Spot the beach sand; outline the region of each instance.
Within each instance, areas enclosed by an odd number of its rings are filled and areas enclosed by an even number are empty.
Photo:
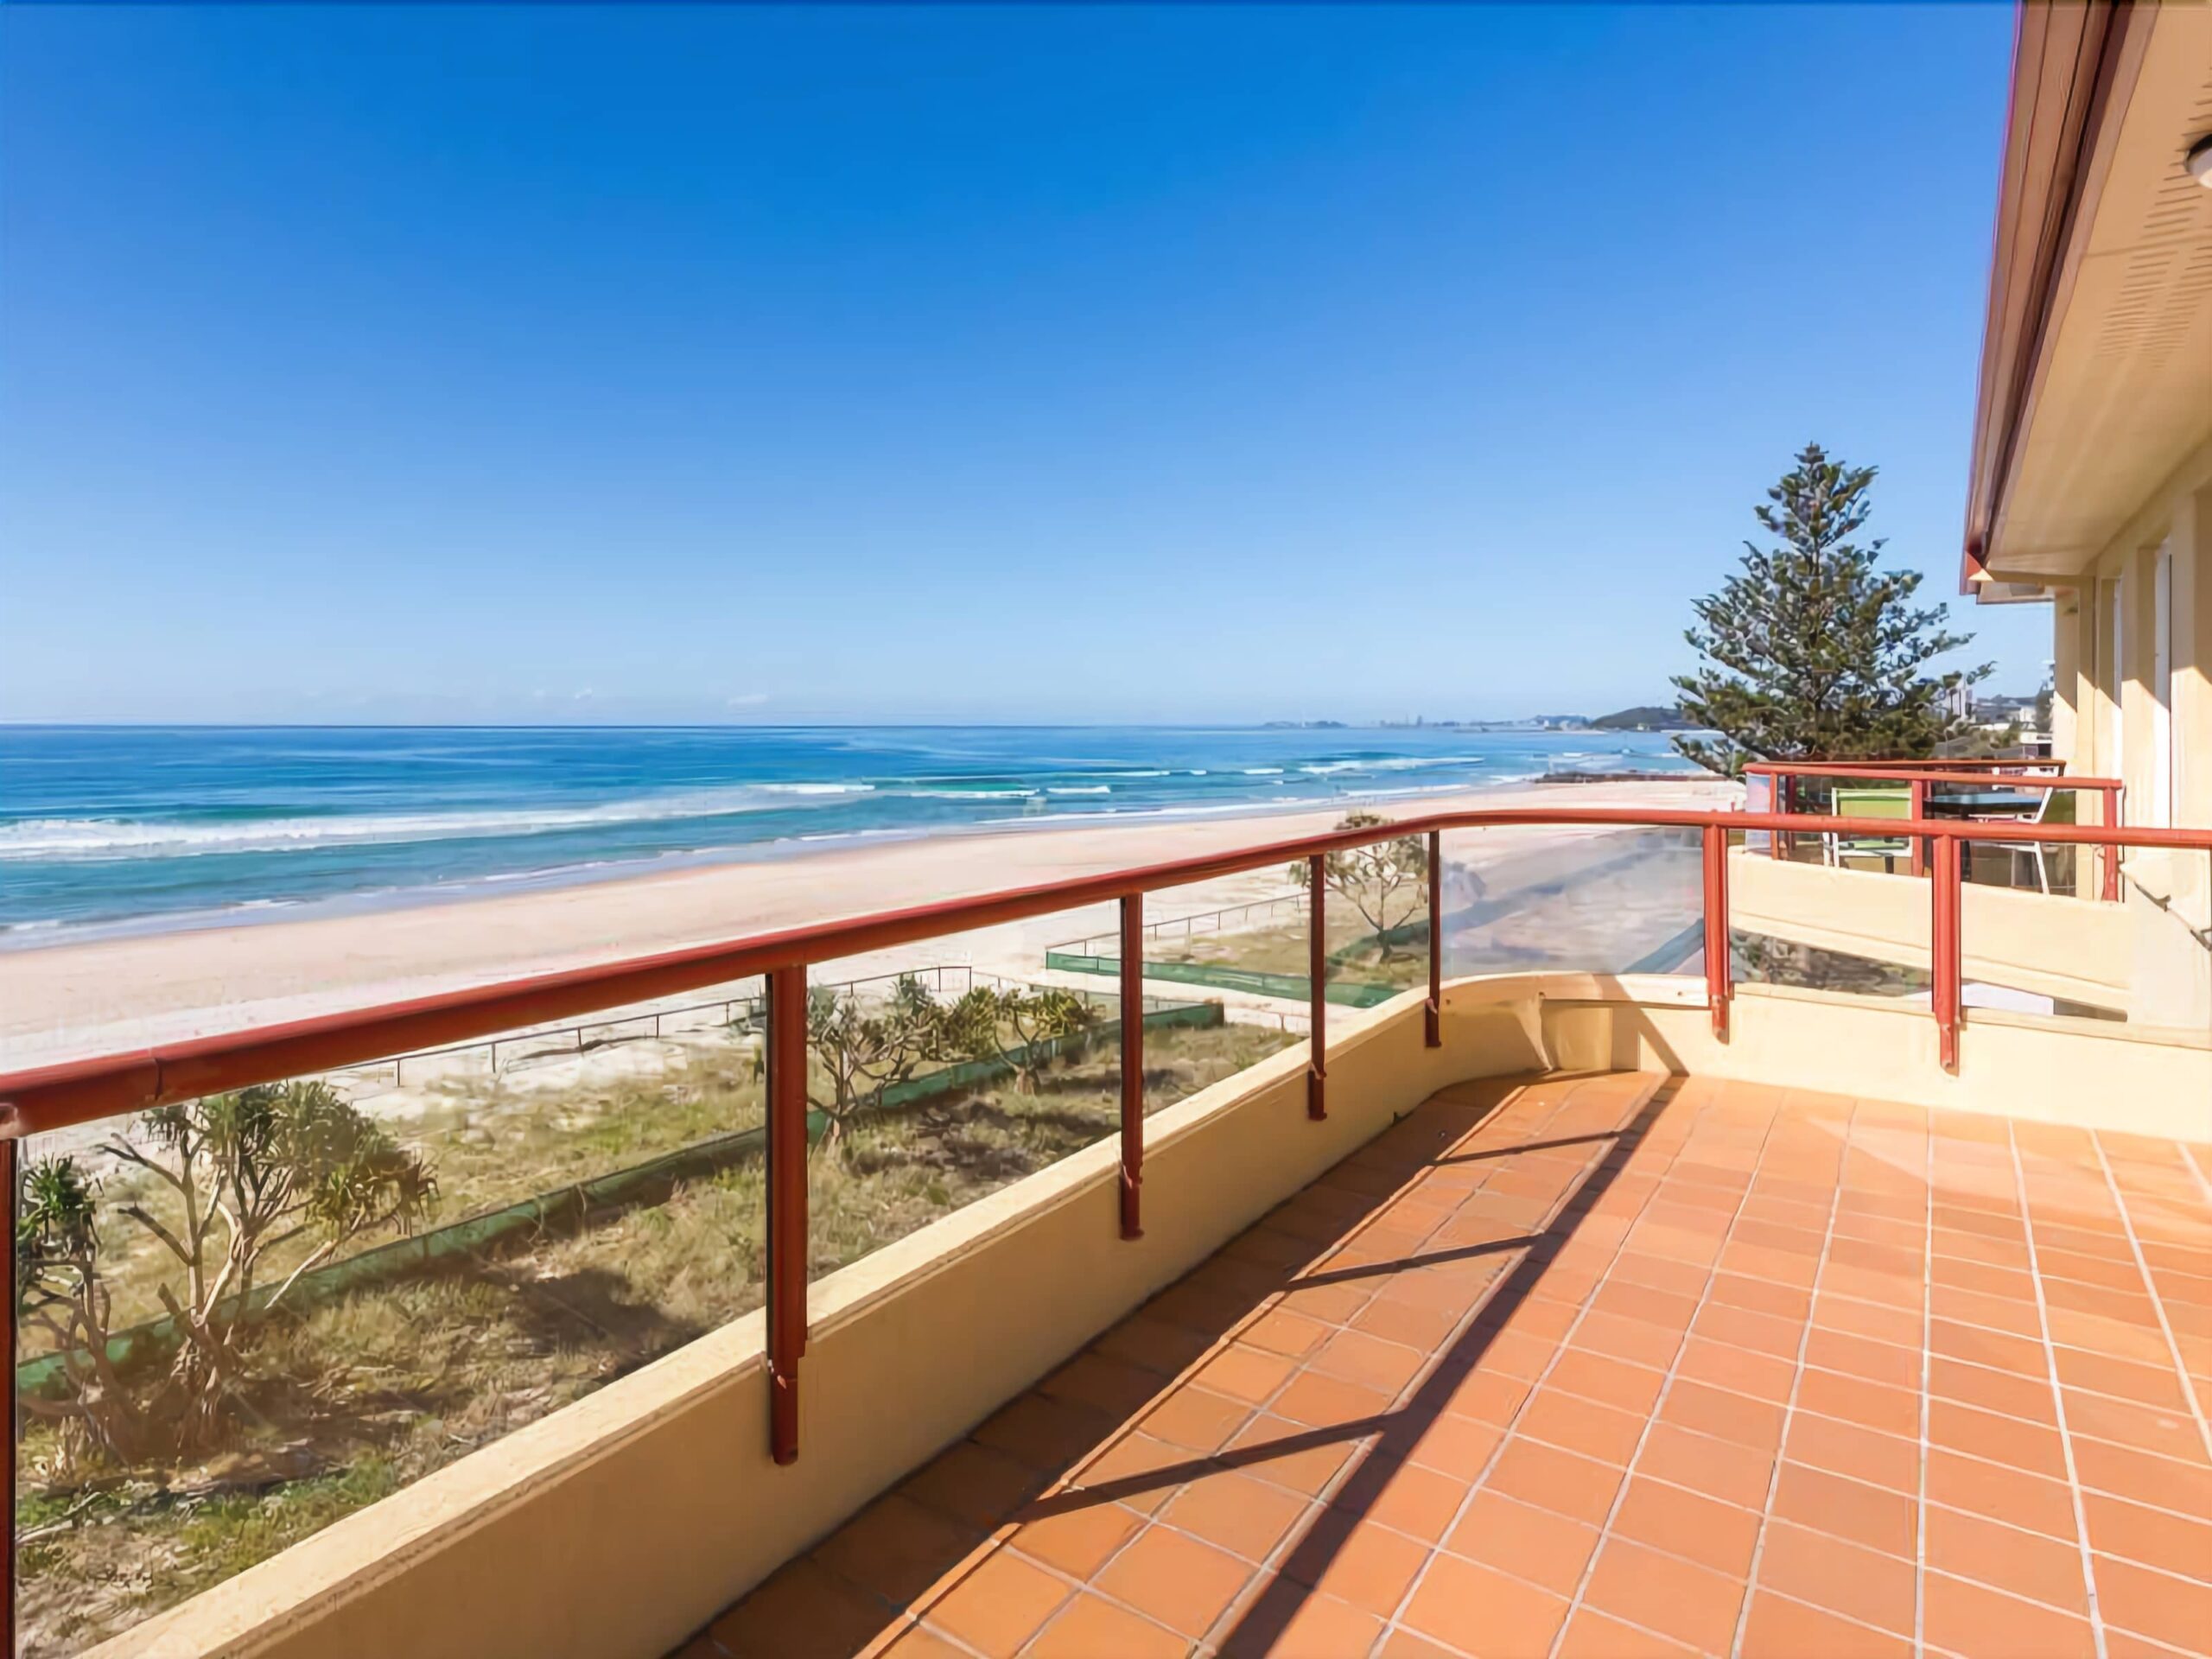
[[[99,940],[0,954],[0,1071],[18,1069],[423,995],[433,992],[745,936],[769,930],[1190,856],[1327,830],[1352,803],[1293,810],[961,834],[855,846],[460,901],[226,928]],[[853,957],[821,976],[849,977],[924,962],[960,962],[1003,973],[1034,972],[1046,945],[1112,927],[1112,907],[1098,906],[902,948],[895,962]],[[1738,787],[1714,779],[1485,790],[1391,804],[1390,817],[1475,808],[1584,804],[1714,806],[1738,798]],[[1157,918],[1281,893],[1281,871],[1259,871],[1160,895],[1150,911]],[[1518,851],[1572,830],[1513,830],[1497,837]]]

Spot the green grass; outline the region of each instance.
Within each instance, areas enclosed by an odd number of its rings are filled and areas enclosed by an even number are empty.
[[[24,1654],[74,1652],[283,1549],[307,1535],[762,1304],[766,1267],[762,1169],[751,1160],[678,1186],[662,1204],[620,1211],[496,1255],[463,1257],[446,1270],[362,1290],[270,1321],[255,1346],[235,1444],[196,1466],[122,1471],[57,1468],[53,1432],[35,1424],[25,1437],[19,1529],[70,1524],[25,1548],[19,1573]],[[858,1124],[838,1149],[817,1147],[809,1162],[810,1270],[826,1274],[1117,1129],[1119,1052],[1110,1038],[1046,1071],[1035,1096],[1018,1096],[1007,1083]],[[448,1217],[629,1164],[760,1118],[760,1094],[741,1065],[697,1061],[661,1077],[529,1096],[524,1110],[457,1110],[452,1122],[419,1126],[434,1141]],[[1277,1031],[1236,1027],[1155,1031],[1146,1044],[1148,1110],[1234,1074],[1293,1040]],[[496,1123],[492,1145],[461,1137]]]
[[[177,1536],[194,1590],[221,1581],[398,1489],[397,1472],[388,1460],[371,1455],[334,1473],[287,1483],[261,1493],[229,1493],[181,1508]]]
[[[1927,992],[1931,982],[1927,970],[1738,931],[1732,933],[1734,970],[1739,981],[1897,999]]]
[[[1246,931],[1160,937],[1147,941],[1147,961],[1182,962],[1303,978],[1309,969],[1310,923],[1301,915]],[[1395,944],[1388,953],[1368,943],[1375,931],[1349,900],[1332,891],[1325,910],[1324,946],[1335,962],[1331,978],[1399,986],[1424,983],[1427,974],[1425,942]],[[1426,897],[1419,890],[1410,889],[1394,898],[1386,913],[1394,929],[1426,921]]]

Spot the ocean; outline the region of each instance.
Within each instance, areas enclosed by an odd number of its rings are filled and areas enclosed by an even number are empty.
[[[0,726],[0,949],[58,944],[94,933],[155,931],[447,899],[882,838],[1000,825],[1087,823],[1343,802],[1411,806],[1427,794],[1529,780],[1553,771],[1690,770],[1659,734],[1482,732],[1419,728],[80,728]]]

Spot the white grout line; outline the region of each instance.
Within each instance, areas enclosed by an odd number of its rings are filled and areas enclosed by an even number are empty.
[[[2157,1279],[2153,1275],[2136,1232],[2125,1194],[2119,1184],[2100,1140],[2091,1134],[2101,1167],[2118,1211],[2121,1228],[2165,1340],[2185,1399],[2195,1419],[2209,1459],[2212,1459],[2212,1429],[2174,1332]]]
[[[2186,1142],[2178,1142],[2183,1163],[2195,1176],[2206,1201],[2212,1204],[2212,1169],[2209,1169],[2195,1145]]]
[[[2107,1645],[2096,1584],[2094,1557],[2089,1542],[2085,1506],[2068,1421],[2063,1385],[2050,1338],[2049,1316],[2035,1236],[2034,1219],[2014,1124],[2005,1119],[2005,1141],[2010,1151],[2043,1336],[2042,1339],[2067,1478],[2067,1484],[2077,1528],[2077,1544],[2082,1561],[2092,1636],[2098,1659],[2106,1659]]]
[[[1837,1147],[1837,1165],[1822,1245],[1808,1293],[1805,1327],[1801,1334],[1788,1398],[1784,1404],[1783,1427],[1777,1446],[1737,1620],[1729,1650],[1732,1656],[1740,1656],[1747,1630],[1768,1533],[1775,1518],[1775,1507],[1806,1366],[1806,1353],[1815,1325],[1821,1281],[1826,1274],[1847,1173],[1852,1126],[1858,1117],[1858,1103],[1855,1100]]]

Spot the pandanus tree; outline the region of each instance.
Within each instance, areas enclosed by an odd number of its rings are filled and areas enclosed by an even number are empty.
[[[214,1438],[243,1330],[276,1310],[303,1275],[359,1236],[388,1227],[402,1231],[429,1213],[436,1187],[430,1167],[321,1081],[296,1081],[249,1088],[154,1111],[145,1121],[151,1152],[118,1138],[107,1149],[173,1188],[177,1225],[169,1227],[144,1204],[128,1204],[120,1211],[157,1240],[183,1271],[184,1296],[163,1282],[159,1297],[183,1337],[173,1376],[185,1408],[178,1441],[188,1449]],[[262,1275],[275,1253],[296,1241],[307,1242],[284,1275],[264,1297]]]
[[[838,1145],[856,1118],[880,1105],[887,1090],[912,1077],[923,1064],[954,1057],[946,1027],[946,1010],[916,976],[900,975],[887,998],[865,1001],[855,990],[817,987],[809,995],[807,1024],[810,1048],[824,1087],[809,1087],[810,1103],[828,1119],[827,1145]]]
[[[100,1269],[97,1210],[98,1185],[71,1157],[60,1157],[30,1165],[23,1174],[17,1205],[14,1248],[17,1319],[22,1330],[43,1332],[60,1357],[63,1376],[61,1396],[54,1400],[28,1390],[19,1399],[25,1412],[55,1423],[71,1455],[91,1450],[125,1465],[139,1459],[145,1439],[144,1414],[111,1359],[112,1292]]]
[[[302,1277],[357,1237],[385,1228],[404,1231],[429,1215],[437,1191],[430,1166],[320,1080],[257,1086],[153,1110],[103,1147],[118,1164],[142,1173],[151,1184],[113,1211],[156,1243],[174,1269],[156,1287],[178,1344],[168,1374],[149,1391],[127,1387],[106,1360],[111,1293],[101,1272],[92,1184],[73,1156],[48,1160],[28,1172],[16,1241],[19,1306],[49,1332],[63,1351],[67,1399],[51,1414],[74,1417],[112,1454],[126,1460],[156,1450],[195,1452],[218,1442],[244,1368],[243,1350],[253,1329],[282,1306]]]
[[[1071,991],[1052,987],[976,987],[958,1000],[949,1011],[948,1027],[953,1045],[965,1058],[1001,1061],[1014,1072],[1017,1094],[1033,1096],[1038,1091],[1038,1077],[1057,1040],[1086,1032],[1097,1020],[1090,1004]]]

